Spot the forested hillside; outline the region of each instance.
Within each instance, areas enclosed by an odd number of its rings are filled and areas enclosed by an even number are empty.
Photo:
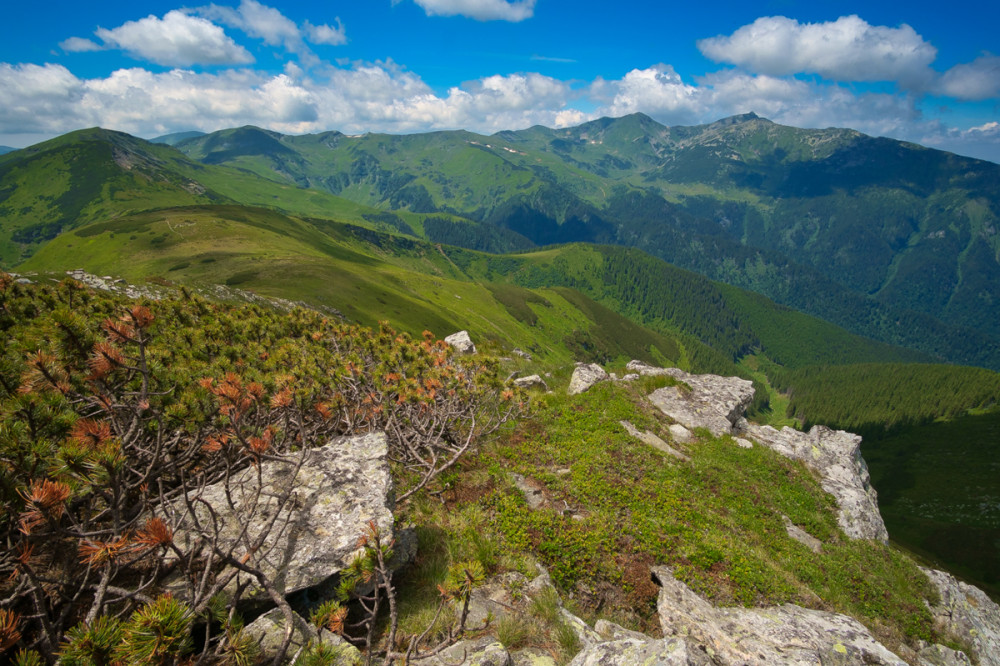
[[[428,135],[348,137],[335,132],[300,138],[245,127],[180,142],[177,148],[209,164],[231,164],[277,181],[318,188],[359,202],[388,209],[459,214],[518,234],[502,245],[515,250],[515,239],[540,245],[578,241],[632,246],[711,278],[762,293],[775,301],[823,318],[859,334],[966,363],[995,367],[1000,344],[992,323],[998,319],[1000,166],[886,139],[876,139],[848,130],[802,130],[778,125],[749,114],[697,127],[665,127],[640,114],[556,130],[539,127],[484,137],[464,132],[440,132]],[[500,248],[496,240],[477,240],[475,227],[444,228],[436,224],[437,240],[479,249]]]

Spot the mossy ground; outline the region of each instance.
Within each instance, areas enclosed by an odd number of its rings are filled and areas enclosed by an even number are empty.
[[[545,565],[563,596],[589,621],[604,617],[655,635],[658,630],[655,603],[658,588],[650,579],[650,565],[671,565],[677,577],[718,605],[771,605],[788,603],[849,614],[859,619],[891,648],[920,639],[937,639],[924,600],[934,596],[926,578],[906,555],[878,543],[847,539],[837,527],[835,503],[808,469],[761,446],[741,449],[729,437],[713,438],[703,431],[699,441],[686,447],[691,462],[681,462],[632,439],[618,422],[628,419],[639,428],[665,434],[668,420],[645,406],[643,396],[670,378],[647,378],[630,385],[600,384],[580,396],[568,397],[560,391],[536,397],[534,414],[486,445],[447,480],[439,492],[407,507],[404,518],[417,524],[430,548],[417,562],[422,575],[406,579],[402,593],[418,595],[457,557],[478,559],[490,573],[525,567],[533,559]],[[543,491],[543,507],[531,510],[511,479],[512,471],[523,475]],[[782,515],[824,542],[818,555],[786,535]]]

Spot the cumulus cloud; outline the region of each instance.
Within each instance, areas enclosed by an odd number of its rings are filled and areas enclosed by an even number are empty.
[[[481,21],[501,20],[513,22],[518,22],[532,17],[536,0],[519,0],[512,2],[505,0],[413,0],[430,16],[463,16]]]
[[[303,27],[309,37],[309,41],[315,44],[338,45],[342,45],[347,43],[346,31],[339,18],[336,18],[336,27],[325,24],[319,25],[314,25],[307,21],[303,24]]]
[[[100,45],[89,39],[77,37],[71,37],[59,43],[60,48],[67,52],[80,52],[97,51],[103,49]]]
[[[213,4],[196,10],[199,15],[230,27],[238,28],[250,36],[261,39],[267,44],[274,46],[283,45],[287,50],[295,52],[303,48],[302,36],[296,24],[285,16],[277,9],[263,5],[255,0],[242,0],[238,8],[217,5]]]
[[[935,89],[939,93],[965,100],[981,100],[1000,97],[1000,56],[985,54],[972,62],[954,66],[942,75]]]
[[[781,76],[799,73],[813,73],[835,81],[895,81],[912,88],[924,86],[934,75],[929,66],[936,57],[936,49],[905,23],[896,28],[871,25],[854,14],[823,23],[802,23],[782,16],[762,17],[727,36],[722,35],[698,41],[698,46],[703,54],[715,61],[733,64],[755,73],[773,76]]]
[[[352,133],[368,131],[408,132],[438,129],[466,128],[484,132],[542,124],[561,127],[588,119],[581,112],[565,107],[571,91],[566,83],[537,74],[486,77],[436,94],[420,77],[388,62],[361,64],[348,68],[329,68],[320,81],[306,77],[298,67],[288,67],[283,74],[267,75],[241,68],[208,74],[179,69],[157,74],[141,68],[121,69],[104,78],[79,79],[61,65],[0,65],[0,96],[13,102],[0,106],[0,135],[30,132],[56,134],[81,127],[99,125],[147,137],[187,129],[213,130],[250,123],[290,134],[336,129]]]
[[[193,10],[197,14],[230,27],[238,29],[250,36],[259,39],[272,46],[280,46],[289,52],[296,54],[309,65],[319,65],[319,60],[306,44],[307,40],[313,44],[342,45],[347,42],[346,31],[339,18],[335,18],[336,27],[328,24],[315,25],[306,20],[301,27],[278,10],[254,0],[242,0],[237,8],[213,4]]]
[[[619,116],[637,112],[642,112],[675,124],[695,123],[704,111],[703,92],[696,87],[683,82],[672,66],[660,64],[649,68],[630,70],[622,79],[615,81],[597,80],[590,90],[596,98],[605,100],[606,104],[601,110],[601,115]]]
[[[168,66],[215,65],[245,64],[253,62],[253,58],[245,49],[234,42],[220,27],[205,19],[188,15],[178,9],[167,13],[162,19],[152,15],[136,21],[130,21],[114,29],[99,28],[95,33],[107,46],[124,50],[132,57]]]

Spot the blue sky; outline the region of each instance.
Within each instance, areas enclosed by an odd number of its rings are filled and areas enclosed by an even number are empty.
[[[148,138],[191,129],[210,131],[249,123],[287,133],[326,131],[397,133],[462,128],[485,133],[534,125],[568,126],[604,115],[619,116],[639,110],[668,125],[700,124],[749,110],[780,123],[805,127],[842,126],[1000,162],[1000,2],[956,0],[950,3],[797,1],[684,3],[576,0],[362,0],[351,1],[221,0],[187,4],[169,1],[80,3],[57,0],[39,6],[21,2],[7,8],[0,44],[0,144],[19,147],[78,128],[99,125]]]

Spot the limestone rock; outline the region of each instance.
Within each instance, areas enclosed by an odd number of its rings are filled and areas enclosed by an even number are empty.
[[[517,488],[521,492],[530,508],[534,510],[542,507],[545,503],[545,498],[541,488],[537,482],[530,480],[522,475],[517,473],[512,473],[511,476]]]
[[[648,445],[683,461],[688,461],[689,457],[679,452],[668,445],[665,441],[655,434],[649,431],[639,431],[631,422],[622,420],[620,423],[631,436]]]
[[[631,373],[641,376],[661,376],[670,374],[667,369],[655,367],[638,360],[632,360],[626,365],[626,369]]]
[[[486,637],[475,640],[463,640],[450,647],[439,654],[418,662],[439,666],[515,666],[511,656],[501,643],[490,637]]]
[[[467,331],[463,330],[445,337],[444,341],[460,353],[465,354],[472,354],[476,353],[476,348]]]
[[[972,666],[972,662],[964,652],[959,651],[937,644],[932,645],[926,645],[917,652],[919,666]]]
[[[978,588],[960,581],[946,572],[928,569],[923,569],[939,592],[941,602],[931,608],[936,620],[949,630],[969,643],[975,651],[975,655],[970,655],[978,658],[980,666],[1000,666],[1000,606]]]
[[[615,623],[600,618],[595,624],[594,629],[604,640],[609,641],[620,640],[630,638],[638,640],[652,640],[651,638],[641,633],[627,629]]]
[[[510,653],[515,666],[557,666],[557,662],[548,654],[537,649],[525,648]]]
[[[525,377],[517,378],[513,380],[514,385],[524,389],[539,388],[544,391],[548,391],[548,387],[546,383],[539,375],[534,374]]]
[[[649,396],[650,402],[664,413],[690,430],[702,427],[708,429],[715,437],[732,433],[734,424],[742,417],[753,398],[754,392],[752,382],[735,377],[722,377],[715,375],[692,375],[675,368],[668,368],[663,372],[690,386],[690,392],[679,386],[671,386],[658,389]]]
[[[860,452],[861,436],[843,431],[835,431],[823,426],[814,426],[807,434],[784,426],[780,431],[770,426],[760,426],[741,420],[739,426],[741,434],[787,457],[802,461],[820,474],[822,487],[836,499],[839,508],[838,522],[844,533],[853,538],[877,540],[888,543],[888,534],[877,505],[877,493],[871,485],[869,472]]]
[[[497,619],[506,614],[517,604],[513,591],[523,589],[528,586],[528,581],[523,574],[516,572],[507,572],[490,579],[483,584],[473,590],[470,596],[466,626],[470,630],[476,630],[486,625],[488,620],[495,623]],[[455,604],[456,614],[460,609],[460,605],[456,600]]]
[[[304,452],[305,460],[296,475],[293,461],[267,461],[260,466],[262,485],[258,486],[256,469],[250,468],[233,476],[229,486],[233,503],[227,501],[225,486],[221,483],[206,487],[195,503],[198,520],[203,526],[212,524],[206,504],[212,507],[216,515],[220,543],[236,545],[246,520],[246,504],[260,487],[262,491],[257,515],[247,529],[250,541],[258,537],[264,521],[277,509],[276,496],[294,487],[294,498],[283,507],[275,525],[288,524],[283,530],[275,530],[257,555],[256,563],[285,595],[320,584],[347,566],[358,552],[358,542],[371,520],[376,523],[385,539],[393,537],[393,487],[388,464],[386,435],[380,432],[332,439],[326,446]],[[191,515],[184,515],[180,528],[175,533],[175,540],[183,548],[197,547],[199,535],[191,529]],[[184,502],[178,502],[167,507],[166,512],[184,513]]]
[[[599,364],[578,364],[573,372],[568,389],[568,395],[576,395],[586,391],[595,384],[602,381],[607,381],[609,377],[606,371]]]
[[[782,517],[785,527],[787,535],[791,538],[810,548],[814,552],[819,554],[822,550],[822,542],[805,531],[801,528],[793,524],[788,517],[783,515]]]
[[[579,653],[569,662],[569,666],[672,666],[707,665],[712,663],[707,654],[695,655],[690,652],[687,642],[679,639],[641,640],[634,638],[625,638],[617,640],[599,643],[588,647]]]
[[[283,643],[286,626],[285,617],[280,609],[276,608],[260,616],[250,624],[245,627],[244,631],[256,641],[260,647],[263,655],[274,655]],[[298,650],[309,642],[319,639],[315,628],[299,615],[293,612],[293,624],[292,639],[287,652],[289,658]]]
[[[904,666],[905,662],[875,640],[867,629],[857,621],[844,615],[802,608],[791,604],[766,608],[715,608],[675,578],[668,567],[657,567],[652,571],[662,585],[658,601],[658,609],[665,641],[674,638],[682,639],[689,645],[704,646],[714,664],[765,666],[773,664],[871,664]]]
[[[595,630],[590,628],[583,620],[566,609],[561,607],[559,610],[563,621],[575,634],[581,646],[588,647],[603,642],[603,638]]]
[[[293,612],[293,624],[292,639],[286,654],[286,661],[290,661],[299,649],[311,642],[320,642],[331,643],[337,646],[338,659],[335,666],[350,666],[361,662],[362,656],[358,649],[340,637],[325,630],[320,634],[317,629],[298,614]],[[260,616],[244,629],[245,633],[258,643],[264,657],[272,657],[276,654],[284,640],[286,624],[285,618],[280,609],[276,608]]]
[[[685,444],[694,442],[696,438],[693,433],[682,425],[678,424],[671,424],[669,427],[669,431],[673,440],[679,443]]]
[[[512,354],[526,360],[531,361],[533,357],[530,353],[523,350],[519,348],[515,348],[512,350]]]

